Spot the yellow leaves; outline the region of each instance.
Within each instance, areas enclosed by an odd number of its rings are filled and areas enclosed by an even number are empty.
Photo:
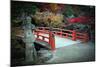
[[[54,27],[58,27],[62,25],[63,15],[61,14],[57,14],[50,12],[45,12],[47,11],[43,12],[37,12],[35,15],[35,20],[38,24],[42,24],[40,23],[42,22],[48,26],[49,26],[49,23],[48,19],[52,20],[51,21],[51,24],[50,25],[52,25]]]
[[[57,4],[53,3],[51,4],[50,5],[51,11],[56,12],[58,8],[59,8]]]

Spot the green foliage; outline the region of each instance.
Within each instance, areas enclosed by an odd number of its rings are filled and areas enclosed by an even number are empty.
[[[27,15],[34,15],[37,9],[36,5],[34,4],[36,3],[23,2],[12,1],[11,6],[11,14],[12,12],[11,17],[12,20],[16,20],[19,21],[23,13],[25,13]]]
[[[74,13],[72,7],[73,6],[65,6],[65,10],[63,14],[65,15],[63,16],[70,17],[74,17]]]

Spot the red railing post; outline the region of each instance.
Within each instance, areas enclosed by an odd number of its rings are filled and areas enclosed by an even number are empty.
[[[51,47],[52,50],[55,50],[55,40],[54,35],[50,30],[49,32],[49,43]]]
[[[77,31],[73,30],[72,35],[72,40],[76,41],[76,32]]]

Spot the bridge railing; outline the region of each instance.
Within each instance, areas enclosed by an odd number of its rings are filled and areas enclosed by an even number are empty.
[[[54,34],[59,36],[67,38],[71,38],[72,40],[76,40],[76,31],[72,30],[68,30],[56,28],[54,28],[55,31],[53,31]],[[58,31],[56,31],[56,30],[57,30]]]
[[[35,33],[37,41],[38,40],[44,41],[48,43],[49,43],[49,37],[41,35],[40,32],[42,31],[36,31]]]
[[[87,42],[89,39],[89,37],[87,33],[81,33],[77,32],[77,36],[76,37],[77,39],[81,39],[83,41]]]
[[[44,33],[45,33],[44,30],[41,32],[41,30],[35,30],[36,40],[38,40],[46,42],[49,44],[50,44],[52,50],[55,50],[55,38],[53,38],[52,33],[53,32],[48,32],[49,36],[45,36],[40,33]]]
[[[83,41],[88,41],[89,37],[87,33],[83,33],[77,32],[74,30],[69,30],[56,28],[53,28],[52,31],[54,35],[57,35],[61,37],[68,38],[69,38],[75,41],[75,40],[79,39]],[[37,27],[36,31],[39,31],[37,32],[48,34],[49,32],[49,27]]]

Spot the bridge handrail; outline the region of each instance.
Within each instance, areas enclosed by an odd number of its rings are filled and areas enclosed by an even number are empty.
[[[81,39],[88,40],[88,38],[89,38],[87,33],[83,33],[77,32],[74,30],[69,30],[57,28],[53,28],[53,32],[56,32],[53,34],[59,35],[63,37],[63,34],[67,35],[65,37],[71,36],[72,38],[72,40]],[[49,27],[42,27],[37,27],[37,31],[43,32],[44,33],[48,33],[49,32]],[[39,28],[40,28],[42,29],[40,30]],[[58,30],[60,32],[57,32]],[[46,30],[47,28],[48,30]],[[56,29],[57,31],[55,31]],[[69,32],[69,33],[68,34],[68,32]]]

